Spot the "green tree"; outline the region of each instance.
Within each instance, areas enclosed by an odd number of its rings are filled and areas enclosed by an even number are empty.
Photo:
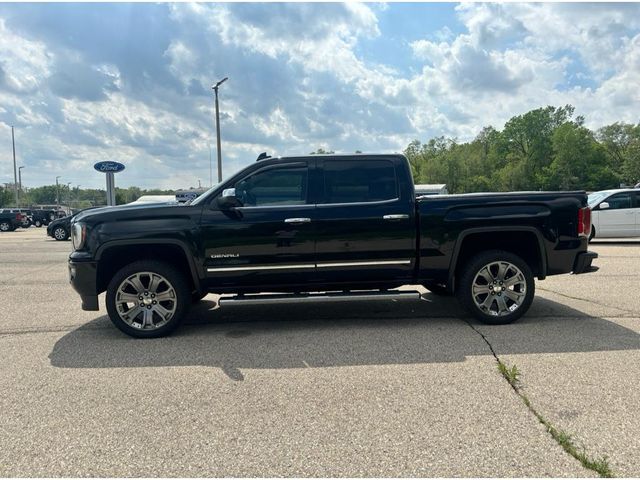
[[[605,150],[595,139],[593,133],[587,128],[572,122],[566,122],[555,130],[552,140],[554,158],[551,164],[545,168],[545,188],[568,190],[586,189],[591,190],[597,189],[610,180],[611,173],[608,169]]]
[[[630,184],[634,184],[640,181],[640,124],[636,125],[623,123],[616,123],[598,129],[597,136],[598,139],[605,149],[609,165],[612,171],[617,175],[620,180]]]
[[[518,179],[509,174],[509,181],[521,185],[527,185],[534,189],[539,189],[546,180],[538,175],[551,164],[553,152],[552,139],[554,131],[562,124],[570,120],[573,115],[574,109],[571,105],[558,108],[552,106],[536,109],[510,119],[505,125],[502,135],[508,151],[506,158],[508,162],[515,164],[508,170],[524,177]],[[576,123],[581,123],[583,119],[579,117]]]
[[[14,199],[15,200],[13,191],[11,189],[1,185],[0,190],[0,207],[6,207],[10,206],[14,203]]]

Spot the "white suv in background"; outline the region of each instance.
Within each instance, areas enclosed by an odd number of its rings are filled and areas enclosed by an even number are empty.
[[[640,189],[616,189],[591,193],[588,197],[588,203],[592,211],[592,229],[590,238],[632,237],[640,236]]]

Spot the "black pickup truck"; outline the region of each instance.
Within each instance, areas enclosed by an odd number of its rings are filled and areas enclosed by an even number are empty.
[[[19,227],[21,227],[23,222],[23,215],[18,210],[12,209],[4,209],[0,211],[0,231],[6,232],[7,231],[12,231]]]
[[[74,249],[69,260],[70,282],[81,296],[83,310],[98,310],[98,295],[106,290],[106,308],[113,323],[125,333],[138,337],[164,336],[178,326],[191,304],[209,293],[223,294],[219,302],[260,303],[309,302],[361,299],[418,298],[418,291],[392,290],[404,285],[421,285],[439,294],[455,293],[472,315],[487,323],[502,324],[514,321],[527,311],[534,297],[534,278],[572,272],[576,274],[596,270],[590,265],[597,254],[587,251],[590,215],[585,192],[527,192],[451,195],[416,197],[407,159],[401,155],[368,155],[356,154],[261,159],[186,205],[144,205],[90,210],[74,217],[71,229]]]

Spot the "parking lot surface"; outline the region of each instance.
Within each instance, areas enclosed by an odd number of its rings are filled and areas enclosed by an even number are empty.
[[[521,372],[520,391],[552,426],[571,435],[573,443],[592,458],[606,457],[614,475],[640,477],[640,242],[594,242],[590,248],[600,253],[598,273],[553,277],[537,283],[537,296],[529,313],[514,325],[490,327],[471,320],[452,299],[424,293],[422,301],[389,301],[262,307],[218,306],[213,294],[192,309],[187,322],[171,338],[135,341],[116,330],[106,316],[101,296],[101,312],[82,312],[78,295],[68,285],[66,260],[72,245],[47,238],[44,230],[33,228],[0,235],[0,476],[527,476],[596,476],[557,443],[497,370],[497,359]]]

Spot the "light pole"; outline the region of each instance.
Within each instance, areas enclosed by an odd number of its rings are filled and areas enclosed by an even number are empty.
[[[210,180],[210,187],[214,186],[213,185],[213,168],[212,159],[211,146],[209,142],[208,143],[209,154]]]
[[[212,88],[215,93],[216,124],[217,142],[218,171],[218,182],[222,182],[222,166],[221,147],[220,130],[219,109],[218,94],[218,90],[221,84],[228,80],[228,77],[226,77],[216,83]]]
[[[21,170],[26,167],[24,166],[20,166],[18,169],[18,175],[19,181],[18,179],[19,187],[19,192],[21,195],[22,191],[22,187],[21,174]],[[17,206],[20,207],[20,205]]]
[[[60,207],[59,202],[59,184],[58,179],[62,177],[60,176],[56,176],[56,204],[57,210],[58,212]]]
[[[68,205],[67,207],[69,211],[68,213],[70,214],[71,212],[71,193],[70,186],[72,182],[67,182],[67,186],[68,192],[67,199]]]
[[[16,162],[15,143],[14,132],[14,128],[13,125],[11,128],[12,138],[13,164],[14,172],[14,187],[16,206],[17,207],[19,206],[18,181],[17,177]]]
[[[80,189],[81,185],[79,183],[76,188],[76,205],[78,209],[79,207],[79,197]]]

